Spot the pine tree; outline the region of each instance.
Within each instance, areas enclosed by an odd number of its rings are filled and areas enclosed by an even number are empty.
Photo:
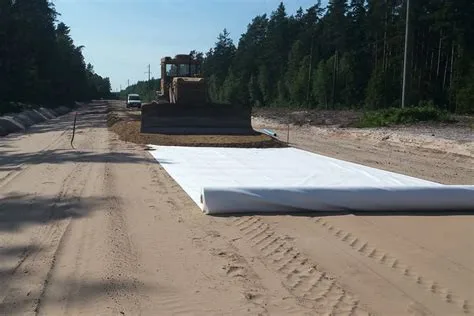
[[[303,46],[302,42],[298,40],[294,43],[289,55],[288,60],[288,67],[285,80],[286,88],[289,93],[289,97],[291,102],[297,104],[301,104],[304,100],[304,95],[302,95],[300,77],[300,70],[302,63],[302,59],[306,56],[303,50]],[[306,69],[306,73],[308,72]]]
[[[300,8],[290,16],[282,2],[269,16],[261,15],[254,18],[240,38],[238,47],[231,45],[224,32],[216,44],[204,58],[207,77],[216,76],[218,84],[222,84],[227,74],[232,73],[232,86],[239,102],[249,102],[261,106],[284,105],[335,107],[367,107],[375,109],[393,106],[400,106],[402,69],[404,54],[406,0],[329,0],[327,10],[322,9],[321,1],[306,9]],[[429,102],[452,111],[469,111],[470,86],[466,83],[471,77],[471,66],[474,56],[474,3],[470,0],[429,0],[425,1],[412,1],[411,22],[413,32],[409,34],[409,71],[408,76],[409,106]],[[226,54],[216,54],[216,50],[222,52]],[[231,47],[227,51],[221,47]],[[227,58],[216,58],[223,55]]]
[[[251,106],[256,106],[258,107],[262,105],[262,95],[260,89],[258,85],[258,81],[254,75],[253,74],[250,78],[248,86],[249,96],[249,101]]]
[[[329,105],[330,92],[329,72],[327,68],[327,64],[325,60],[321,60],[318,65],[315,76],[313,87],[313,94],[316,101],[319,106],[328,109]]]
[[[107,96],[110,92],[110,80],[96,74],[88,77],[81,46],[76,48],[71,37],[69,28],[63,23],[57,21],[58,14],[52,2],[45,0],[20,0],[12,1],[2,0],[0,4],[0,113],[15,110],[21,110],[21,107],[12,107],[11,104],[17,102],[41,104],[45,106],[52,106],[70,104],[74,101],[86,100],[92,96]],[[95,89],[96,93],[91,93],[90,85]]]
[[[270,80],[269,73],[267,67],[264,65],[259,68],[258,75],[258,86],[262,96],[261,101],[262,105],[270,105],[271,98],[270,91]]]

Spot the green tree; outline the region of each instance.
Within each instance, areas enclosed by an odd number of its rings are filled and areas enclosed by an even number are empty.
[[[468,75],[467,75],[463,85],[456,91],[455,100],[457,108],[456,107],[457,112],[474,114],[474,62],[471,62],[471,64]]]
[[[331,85],[329,72],[326,61],[321,60],[318,65],[313,83],[313,94],[316,101],[318,105],[328,110],[330,99],[330,92],[331,90],[330,85]]]
[[[222,95],[221,100],[227,103],[239,102],[239,83],[238,79],[234,74],[231,68],[228,75],[227,75],[222,87]]]
[[[291,16],[282,3],[268,16],[260,15],[252,19],[235,48],[226,31],[221,33],[216,44],[204,57],[205,75],[208,79],[213,78],[211,92],[225,99],[232,95],[240,102],[247,102],[256,106],[288,105],[309,106],[328,106],[366,107],[375,109],[393,106],[400,106],[402,69],[404,53],[406,0],[329,0],[326,10],[322,8],[320,0],[306,10],[300,8]],[[425,0],[427,1],[412,1],[411,19],[412,31],[408,36],[409,47],[408,88],[409,105],[414,105],[430,100],[439,108],[460,112],[470,111],[471,88],[468,83],[472,78],[471,66],[474,58],[474,4],[471,0]]]
[[[341,59],[340,65],[339,76],[339,86],[340,96],[339,100],[340,104],[347,106],[351,106],[355,105],[358,101],[356,98],[357,92],[357,88],[355,74],[354,70],[355,60],[353,55],[346,53]]]
[[[54,106],[71,104],[75,101],[85,100],[92,96],[107,96],[110,91],[110,81],[97,75],[88,77],[86,67],[82,53],[82,47],[76,47],[70,35],[69,27],[57,20],[58,15],[52,2],[45,0],[18,0],[14,1],[2,0],[0,4],[0,113],[15,110],[21,110],[21,106],[11,106],[19,102],[39,104],[46,106]],[[90,93],[88,79],[93,80],[97,93]]]
[[[300,77],[302,71],[308,73],[308,65],[306,65],[306,71],[302,70],[302,61],[305,56],[305,52],[303,50],[303,45],[301,41],[297,40],[293,45],[288,58],[288,64],[285,81],[287,90],[289,94],[290,101],[295,104],[301,104],[304,102],[305,94],[304,92],[305,84]]]
[[[383,106],[383,89],[384,91],[383,75],[381,70],[375,70],[372,74],[367,87],[366,98],[365,103],[369,109],[375,109],[379,108]]]
[[[270,91],[270,76],[267,67],[264,65],[259,68],[258,75],[258,85],[260,92],[261,90],[262,100],[261,98],[262,105],[270,105],[271,98]]]
[[[262,105],[262,95],[256,78],[253,74],[250,78],[248,86],[249,96],[249,101],[251,106],[256,106],[258,107]]]

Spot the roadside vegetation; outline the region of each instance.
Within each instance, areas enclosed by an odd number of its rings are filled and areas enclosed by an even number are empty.
[[[394,125],[399,125],[414,124],[420,122],[438,122],[451,123],[455,121],[451,114],[445,110],[442,110],[433,106],[417,106],[419,107],[397,108],[391,108],[366,112],[355,126],[360,127],[384,127]]]
[[[380,125],[425,120],[446,120],[445,112],[456,113],[474,113],[474,21],[474,2],[467,0],[446,0],[412,1],[411,6],[409,54],[407,107],[422,105],[413,109],[395,110],[401,106],[402,76],[405,34],[406,0],[387,1],[361,0],[329,0],[326,8],[317,0],[314,5],[290,15],[282,3],[269,15],[263,14],[255,17],[248,25],[247,29],[236,46],[226,29],[218,36],[215,46],[205,53],[192,52],[204,62],[204,74],[208,78],[211,96],[215,101],[248,103],[255,107],[294,107],[330,110],[350,109],[368,112],[364,120],[366,125]]]
[[[45,0],[1,0],[0,5],[0,114],[20,111],[38,106],[55,107],[62,105],[71,106],[76,101],[85,101],[102,97],[107,98],[111,89],[109,79],[96,74],[92,65],[85,62],[82,52],[84,47],[76,45],[70,35],[69,27],[57,19],[58,15],[52,2]]]

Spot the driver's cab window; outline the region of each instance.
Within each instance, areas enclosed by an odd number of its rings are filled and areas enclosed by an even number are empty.
[[[178,68],[177,65],[171,64],[167,64],[166,67],[166,72],[167,76],[173,77],[178,75],[177,70],[178,72]]]
[[[191,75],[189,73],[189,65],[187,64],[180,64],[178,65],[179,69],[178,75],[181,76],[187,76]]]
[[[199,69],[200,67],[199,66],[195,64],[191,64],[190,67],[190,71],[192,76],[196,76],[200,74],[200,69]]]

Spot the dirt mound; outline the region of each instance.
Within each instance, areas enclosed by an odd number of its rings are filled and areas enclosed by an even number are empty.
[[[0,116],[0,136],[5,136],[9,134],[23,131],[27,129],[31,126],[42,122],[47,120],[52,119],[65,114],[71,111],[73,109],[63,106],[52,109],[41,108],[41,107],[37,109],[27,110],[19,113],[15,113],[3,116]]]
[[[124,111],[110,111],[107,116],[107,122],[109,129],[116,133],[121,140],[141,144],[165,145],[170,146],[183,146],[206,147],[228,147],[251,148],[270,148],[285,147],[285,144],[267,135],[258,133],[254,135],[178,135],[150,134],[140,133],[140,122],[136,115],[129,111],[130,115],[124,115]]]
[[[320,126],[328,126],[347,127],[352,126],[357,123],[362,115],[362,112],[347,110],[326,110],[304,109],[278,108],[255,108],[253,111],[253,116],[266,118],[275,120],[282,124],[286,124],[288,123],[299,126],[305,125]]]

